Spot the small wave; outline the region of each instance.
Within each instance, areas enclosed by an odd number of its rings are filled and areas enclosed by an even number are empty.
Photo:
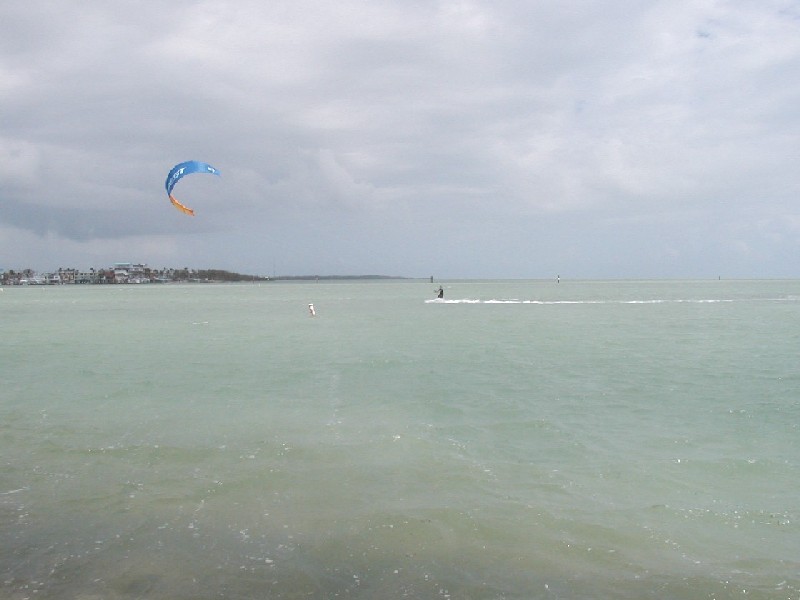
[[[645,299],[623,300],[546,300],[524,299],[476,299],[465,298],[461,299],[426,299],[425,304],[522,304],[545,305],[637,305],[660,304],[678,304],[682,303],[695,304],[733,303],[737,300],[731,299]]]

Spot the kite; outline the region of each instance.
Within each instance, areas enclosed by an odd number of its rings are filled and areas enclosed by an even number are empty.
[[[186,161],[176,165],[170,170],[165,183],[165,187],[171,203],[178,209],[188,215],[194,216],[194,211],[190,208],[182,204],[171,194],[174,187],[181,178],[192,173],[208,173],[220,176],[219,170],[209,164],[197,161]]]

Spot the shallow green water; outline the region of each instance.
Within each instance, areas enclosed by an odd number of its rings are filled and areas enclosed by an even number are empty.
[[[249,284],[245,285],[7,287],[0,295],[0,598],[740,598],[800,598],[800,510],[796,494],[800,465],[800,282],[445,282],[445,302],[431,302],[434,285],[420,281]],[[307,303],[314,302],[318,316],[309,318]]]

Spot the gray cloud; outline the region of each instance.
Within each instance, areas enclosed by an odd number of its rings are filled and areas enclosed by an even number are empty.
[[[77,266],[122,260],[265,272],[328,273],[375,272],[414,276],[505,277],[578,276],[582,277],[739,276],[797,276],[800,176],[796,167],[800,129],[800,10],[789,0],[709,2],[701,0],[622,2],[607,7],[579,0],[556,3],[464,1],[420,2],[174,2],[156,7],[125,1],[51,3],[34,0],[0,6],[0,267],[50,268],[65,261]],[[192,219],[171,208],[162,187],[168,168],[187,158],[207,161],[222,170],[222,180],[200,176],[181,181],[175,194],[198,212]]]

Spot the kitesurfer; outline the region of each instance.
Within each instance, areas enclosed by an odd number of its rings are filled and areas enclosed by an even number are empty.
[[[312,317],[314,317],[316,313],[315,314],[315,309],[313,303],[309,303],[308,305],[309,315]]]
[[[444,292],[442,287],[440,286],[437,292],[437,298],[442,299],[443,299],[444,295]]]

